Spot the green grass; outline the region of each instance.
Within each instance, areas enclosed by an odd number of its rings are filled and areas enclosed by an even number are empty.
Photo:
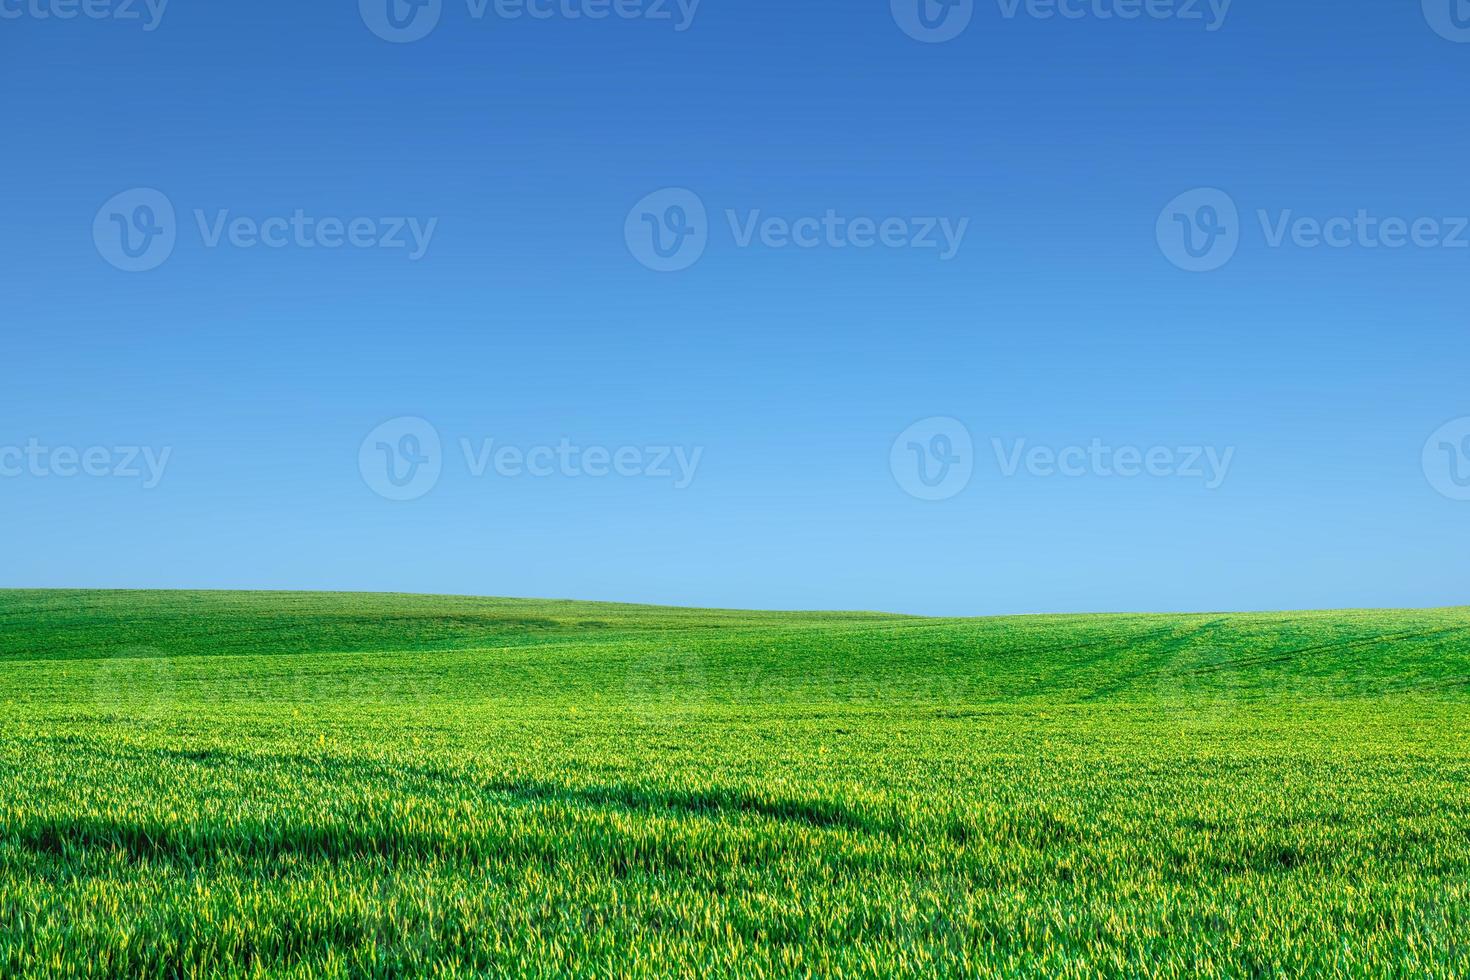
[[[867,614],[775,614],[492,599],[353,595],[20,591],[0,594],[0,975],[288,975],[878,976],[952,974],[1042,976],[1470,976],[1470,610],[938,620]]]

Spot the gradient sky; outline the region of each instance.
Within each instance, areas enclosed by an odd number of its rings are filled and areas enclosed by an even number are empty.
[[[445,592],[774,608],[870,608],[930,614],[1450,605],[1470,602],[1470,504],[1453,477],[1470,475],[1470,428],[1440,427],[1470,415],[1470,231],[1463,247],[1271,245],[1258,217],[1423,219],[1449,239],[1470,211],[1470,9],[1435,4],[1235,1],[1222,23],[1202,0],[1199,18],[1108,17],[1129,0],[1073,1],[1074,19],[982,0],[958,37],[928,44],[905,34],[905,0],[794,4],[786,0],[702,0],[692,17],[571,18],[588,0],[558,0],[549,18],[473,15],[467,0],[443,0],[436,27],[420,40],[393,44],[370,31],[374,2],[169,2],[158,22],[140,0],[118,17],[57,19],[67,0],[0,0],[0,82],[5,85],[0,275],[7,371],[0,392],[0,586],[280,588]],[[194,213],[232,218],[438,219],[421,259],[400,248],[208,247]],[[726,216],[968,220],[959,250],[741,246]],[[701,454],[690,485],[657,476],[473,475],[459,443],[683,450]],[[1223,482],[1171,475],[1006,473],[993,445],[1233,450]],[[642,198],[666,188],[687,188],[705,209],[705,252],[682,272],[654,272],[635,257]],[[1197,188],[1218,188],[1238,210],[1223,268],[1191,273],[1171,262],[1166,204]],[[413,501],[385,500],[370,432],[401,416],[426,419],[442,441],[437,484]],[[160,191],[176,211],[174,249],[156,269],[122,272],[101,247],[115,213],[134,218],[137,187]],[[9,453],[27,447],[169,450],[162,478],[57,473]],[[954,457],[970,482],[927,501],[907,442]],[[904,437],[899,433],[925,418],[957,419],[975,447]],[[1174,212],[1202,222],[1197,195]],[[619,0],[645,15],[655,0]]]

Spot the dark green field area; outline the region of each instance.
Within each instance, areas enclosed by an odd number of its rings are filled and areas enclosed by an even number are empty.
[[[307,594],[0,591],[0,975],[221,976],[934,976],[1470,976],[1470,610],[938,620],[869,614],[751,613],[495,599]]]

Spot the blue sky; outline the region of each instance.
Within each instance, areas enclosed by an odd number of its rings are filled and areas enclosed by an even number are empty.
[[[1469,107],[1470,5],[1079,0],[975,3],[945,12],[934,0],[850,3],[448,0],[421,9],[386,0],[237,4],[92,0],[87,12],[65,0],[0,0],[6,155],[0,265],[8,371],[0,393],[0,510],[8,519],[0,586],[319,588],[496,594],[779,608],[874,608],[932,614],[1464,605],[1470,572],[1470,354]]]

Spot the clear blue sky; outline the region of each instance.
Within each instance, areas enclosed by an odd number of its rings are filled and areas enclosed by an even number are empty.
[[[160,20],[46,16],[67,0],[0,0],[0,80],[6,89],[0,261],[6,369],[0,391],[0,448],[168,450],[157,485],[126,475],[121,453],[69,478],[67,461],[0,455],[1,585],[346,589],[546,596],[748,607],[871,608],[938,614],[1438,605],[1470,603],[1470,507],[1453,478],[1470,473],[1470,443],[1430,435],[1470,413],[1470,247],[1383,247],[1370,229],[1340,247],[1304,247],[1312,229],[1295,227],[1277,248],[1258,219],[1423,218],[1448,240],[1470,208],[1470,51],[1447,4],[1437,32],[1419,3],[1235,0],[1225,20],[1101,17],[1129,0],[1099,0],[1075,20],[979,0],[958,37],[930,44],[902,1],[702,0],[693,16],[568,18],[588,0],[559,0],[546,20],[445,0],[423,39],[390,44],[375,3],[170,0]],[[773,247],[763,232],[741,245],[753,213],[793,223],[838,218],[968,221],[958,250],[888,247]],[[672,476],[571,476],[565,465],[475,472],[459,443],[633,450],[645,470],[660,446],[700,453],[688,487]],[[289,218],[370,219],[373,242],[399,218],[437,219],[425,248],[305,247],[278,222],[279,248],[207,242],[219,220]],[[442,442],[430,491],[398,502],[371,471],[374,454],[428,449],[368,433],[400,416],[426,419]],[[1218,188],[1238,210],[1222,268],[1194,273],[1166,237],[1176,221],[1207,229],[1196,188]],[[1030,448],[1161,448],[1160,475],[1107,476],[1077,453],[1078,477],[1004,458]],[[705,251],[682,271],[652,271],[638,228],[678,229],[663,188],[685,188],[707,213],[682,212]],[[117,234],[167,219],[137,208],[136,188],[156,189],[175,211],[172,251],[151,271],[122,272]],[[1189,446],[1234,451],[1219,486],[1180,474]],[[959,461],[961,475],[932,499],[903,462]],[[619,0],[645,16],[654,0]]]

